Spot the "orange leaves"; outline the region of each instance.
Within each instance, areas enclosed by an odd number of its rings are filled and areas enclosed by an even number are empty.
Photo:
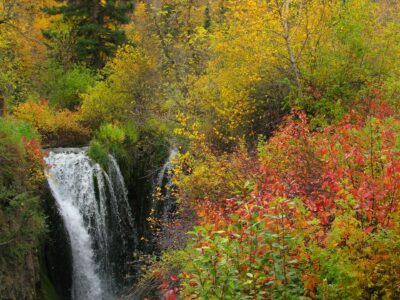
[[[19,105],[16,109],[15,116],[19,119],[25,121],[29,123],[36,129],[40,132],[46,130],[51,130],[54,125],[52,121],[52,115],[47,102],[48,101],[42,100],[37,102],[33,101],[28,101]]]
[[[43,142],[49,146],[63,146],[67,145],[69,146],[82,143],[89,134],[89,130],[80,123],[81,116],[76,112],[72,112],[68,110],[64,110],[56,111],[50,108],[46,100],[39,101],[28,101],[17,106],[15,112],[15,116],[19,119],[25,121],[33,126],[43,137]]]
[[[305,274],[302,279],[304,283],[304,288],[308,290],[309,290],[310,295],[313,299],[316,297],[315,292],[315,290],[317,286],[320,282],[320,278],[317,276],[310,274]]]
[[[27,165],[29,174],[28,187],[32,189],[36,189],[44,182],[45,178],[44,172],[43,172],[45,165],[43,158],[43,151],[40,142],[35,139],[28,139],[23,136],[22,141],[24,145],[27,156],[26,158],[29,165]]]
[[[370,226],[362,231],[367,234],[368,234],[372,232],[374,232],[372,231],[376,228],[374,226]]]
[[[39,162],[43,162],[43,152],[41,148],[40,142],[34,139],[29,139],[29,140],[25,137],[23,137],[23,142],[27,151],[29,157],[34,160]]]

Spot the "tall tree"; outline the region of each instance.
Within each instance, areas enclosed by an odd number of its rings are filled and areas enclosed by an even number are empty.
[[[103,67],[107,58],[113,55],[118,46],[126,42],[126,37],[122,25],[128,23],[129,19],[129,12],[133,9],[134,0],[70,0],[66,1],[58,1],[64,4],[47,8],[47,12],[51,15],[62,15],[64,22],[70,25],[71,30],[70,34],[73,42],[72,49],[72,54],[76,62],[85,62],[96,68]],[[57,31],[51,29],[45,32],[45,36],[50,39],[57,39]]]
[[[55,0],[0,0],[0,93],[11,110],[12,105],[29,97],[34,99],[37,95],[34,89],[33,84],[38,75],[38,71],[47,57],[46,47],[43,42],[43,38],[41,30],[48,27],[49,20],[48,15],[43,12],[42,8],[46,6],[55,5]]]

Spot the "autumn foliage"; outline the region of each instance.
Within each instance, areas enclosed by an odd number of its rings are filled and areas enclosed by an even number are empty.
[[[39,241],[46,229],[45,217],[41,206],[42,202],[35,192],[43,187],[44,179],[44,167],[43,154],[38,134],[26,123],[3,116],[0,120],[0,247],[0,283],[0,291],[2,295],[9,295],[16,299],[25,299],[31,297],[31,292],[35,287],[36,282],[34,278],[30,278],[28,270],[35,267],[36,260],[32,253],[36,253],[39,247]],[[21,276],[13,276],[9,274],[25,274]]]
[[[31,124],[42,136],[44,145],[51,146],[64,146],[85,143],[89,135],[90,130],[82,124],[82,119],[79,113],[66,110],[55,110],[51,108],[46,100],[40,101],[28,101],[17,106],[14,113],[17,118]]]
[[[152,270],[126,278],[152,274],[152,293],[168,299],[400,299],[400,230],[399,226],[400,170],[399,153],[400,71],[400,1],[392,0],[195,0],[136,0],[68,0],[5,0],[0,3],[0,98],[4,98],[7,114],[0,118],[0,230],[0,251],[3,243],[10,250],[14,250],[14,230],[8,232],[9,220],[14,220],[25,230],[24,211],[34,212],[38,232],[43,226],[38,197],[43,176],[42,148],[89,146],[90,158],[105,168],[111,153],[118,160],[128,191],[138,229],[139,250],[156,251],[156,262],[173,261],[173,268],[153,266]],[[169,149],[179,149],[166,185],[157,178]],[[38,281],[21,294],[13,294],[26,284],[23,279],[9,292],[3,292],[0,277],[0,292],[6,298],[18,299],[32,294]],[[39,277],[39,272],[27,272],[16,258],[9,260],[21,270],[4,271],[0,252],[0,274],[25,274],[34,281]],[[32,256],[39,257],[36,248],[31,246]],[[38,235],[28,232],[29,243]]]
[[[394,299],[400,295],[400,270],[397,266],[400,258],[398,254],[399,226],[400,154],[398,148],[399,120],[393,117],[390,109],[375,97],[365,105],[364,114],[351,112],[339,123],[320,130],[310,130],[308,119],[303,112],[297,111],[290,115],[270,140],[259,145],[258,167],[247,169],[254,187],[252,192],[233,195],[227,199],[204,199],[195,205],[201,223],[191,232],[193,236],[185,251],[187,260],[183,265],[181,294],[190,299],[357,299]]]

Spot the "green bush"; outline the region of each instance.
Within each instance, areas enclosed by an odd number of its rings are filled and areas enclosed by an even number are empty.
[[[101,144],[106,147],[107,151],[119,157],[123,157],[125,153],[124,144],[126,137],[125,132],[123,128],[117,125],[111,124],[102,125],[96,135],[96,140]]]
[[[133,125],[129,124],[125,127],[120,126],[115,124],[108,124],[108,123],[101,126],[95,135],[95,138],[91,142],[89,152],[89,156],[98,163],[104,168],[108,165],[108,152],[114,155],[118,158],[125,158],[127,155],[126,144],[136,142],[138,138],[138,133]]]
[[[133,122],[128,122],[124,125],[124,129],[126,136],[126,137],[129,142],[129,143],[134,144],[138,142],[139,138],[139,132],[136,126]]]
[[[10,118],[0,118],[0,134],[2,134],[6,135],[11,138],[16,142],[21,142],[23,136],[24,137],[28,139],[39,139],[40,137],[39,135],[28,123],[14,119]]]
[[[79,105],[80,101],[79,94],[86,92],[88,88],[94,84],[97,78],[93,71],[81,65],[75,65],[70,69],[65,70],[63,66],[55,62],[49,62],[48,68],[42,78],[45,97],[49,99],[50,104],[59,108],[63,108],[74,109]]]
[[[0,166],[1,164],[0,173],[0,185],[9,188],[14,188],[21,189],[27,181],[27,175],[28,163],[26,159],[26,150],[23,141],[23,137],[27,140],[35,139],[39,138],[38,134],[26,123],[8,118],[0,118]]]
[[[104,143],[108,143],[112,145],[115,145],[123,143],[125,139],[125,132],[122,128],[117,125],[111,124],[106,124],[101,126],[96,136],[96,137],[100,142]]]
[[[264,208],[260,207],[253,210],[245,208],[239,212],[231,215],[224,222],[225,226],[221,229],[216,226],[208,224],[196,227],[191,233],[193,237],[185,249],[187,259],[183,265],[182,281],[184,295],[192,297],[191,299],[230,299],[234,300],[245,299],[305,299],[303,283],[301,279],[301,272],[298,268],[299,261],[292,254],[299,239],[281,225],[281,220],[287,217],[284,212],[277,216],[262,212]]]
[[[90,146],[88,154],[90,158],[99,164],[105,169],[107,166],[109,161],[108,156],[108,151],[101,143],[96,140],[92,140],[90,144]]]

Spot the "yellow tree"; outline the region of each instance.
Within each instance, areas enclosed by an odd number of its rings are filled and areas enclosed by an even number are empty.
[[[0,0],[0,28],[2,36],[2,40],[9,39],[15,44],[17,50],[23,58],[24,62],[31,65],[33,60],[44,54],[45,52],[41,30],[47,28],[49,23],[49,17],[41,10],[48,5],[54,5],[55,1],[53,0],[42,0],[38,1],[28,0],[22,0],[18,1],[14,0]]]
[[[95,127],[99,125],[103,122],[125,122],[130,120],[134,120],[138,123],[142,123],[148,114],[156,104],[155,98],[157,87],[157,75],[154,70],[154,61],[141,49],[126,45],[118,50],[114,59],[108,63],[103,71],[105,78],[103,81],[99,81],[82,96],[82,102],[81,111],[84,119]]]
[[[324,0],[270,0],[266,3],[268,11],[268,25],[270,33],[277,39],[271,38],[279,45],[281,49],[279,53],[285,61],[289,64],[289,68],[297,88],[297,94],[301,97],[303,86],[303,77],[301,65],[306,52],[309,52],[312,47],[316,48],[323,35],[325,34],[330,21],[330,15],[334,1],[329,2]],[[281,62],[283,67],[286,64]]]
[[[387,2],[375,3],[368,0],[329,1],[323,0],[273,0],[255,1],[224,1],[223,21],[211,26],[209,34],[209,59],[203,74],[199,74],[191,78],[193,83],[181,108],[180,119],[185,120],[185,128],[190,131],[192,127],[203,133],[212,141],[222,145],[233,144],[240,138],[254,136],[260,133],[268,134],[281,117],[285,109],[299,106],[314,117],[316,124],[323,125],[335,118],[340,117],[345,110],[351,108],[356,100],[365,96],[369,85],[384,85],[385,90],[393,97],[399,89],[395,79],[399,68],[396,57],[399,52],[398,41],[399,37],[398,6]]]
[[[312,0],[279,0],[257,1],[223,1],[224,12],[222,21],[211,26],[210,39],[210,58],[205,73],[196,78],[186,103],[192,119],[207,132],[210,139],[221,142],[225,145],[233,143],[239,139],[259,133],[268,133],[279,120],[284,109],[284,102],[292,86],[296,87],[297,94],[301,96],[303,87],[302,62],[305,55],[323,32],[329,7],[324,1]]]
[[[0,0],[0,64],[1,74],[0,93],[10,101],[22,100],[30,94],[29,87],[31,81],[41,64],[46,58],[46,50],[42,37],[41,30],[48,26],[48,19],[42,11],[42,8],[55,2],[54,0],[42,0],[38,1],[28,0],[23,0],[19,1],[13,0]]]

